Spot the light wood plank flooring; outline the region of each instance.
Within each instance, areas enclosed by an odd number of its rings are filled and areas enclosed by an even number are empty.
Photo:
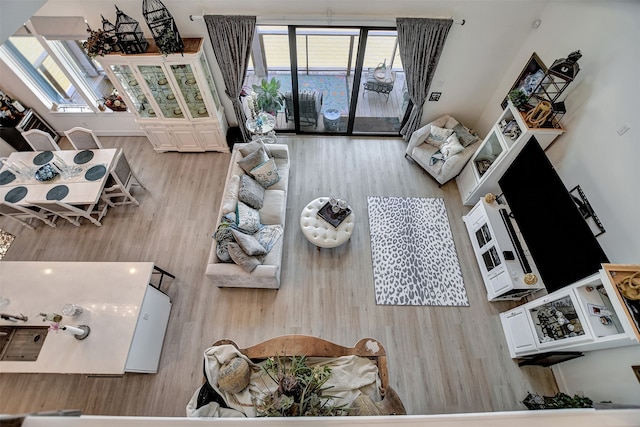
[[[533,367],[520,368],[509,357],[497,314],[515,304],[507,302],[489,304],[461,217],[469,209],[461,204],[455,181],[440,187],[417,166],[403,157],[406,143],[399,139],[302,137],[280,137],[291,148],[291,166],[281,290],[219,289],[204,274],[230,154],[213,153],[190,154],[154,152],[146,138],[101,138],[106,147],[122,147],[147,190],[134,189],[142,205],[112,208],[99,228],[87,223],[78,228],[60,220],[56,229],[41,224],[32,231],[1,217],[0,228],[17,236],[4,260],[107,261],[152,261],[177,276],[162,286],[172,298],[173,305],[158,375],[131,374],[118,378],[91,378],[79,375],[0,374],[0,413],[21,413],[62,409],[80,409],[84,414],[184,416],[186,403],[202,382],[202,352],[214,341],[227,337],[246,347],[282,334],[310,334],[350,347],[362,337],[374,337],[382,342],[388,353],[390,383],[403,399],[409,414],[428,414],[526,409],[520,402],[529,391],[548,394],[557,391],[553,376],[549,368]],[[410,197],[441,197],[445,200],[470,303],[470,307],[400,307],[375,305],[366,201],[367,195],[390,195]],[[357,218],[353,238],[345,245],[332,250],[317,251],[301,234],[298,223],[301,209],[314,197],[338,193],[348,198]],[[91,292],[91,277],[87,277],[87,292]]]

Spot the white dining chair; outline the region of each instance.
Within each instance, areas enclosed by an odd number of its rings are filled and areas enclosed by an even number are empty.
[[[39,220],[52,227],[56,227],[55,223],[47,218],[47,215],[35,210],[29,209],[29,208],[5,201],[0,201],[0,215],[5,216],[20,223],[24,226],[30,229],[34,229],[34,227],[31,223],[33,219]]]
[[[52,200],[47,202],[28,202],[36,207],[40,208],[40,213],[53,217],[54,222],[57,216],[65,219],[75,226],[79,226],[81,225],[79,221],[82,218],[88,219],[92,223],[97,226],[101,226],[100,221],[92,217],[91,214],[94,206],[88,206],[87,210],[56,200]]]
[[[64,132],[65,135],[74,148],[77,150],[102,149],[103,147],[101,143],[97,137],[92,130],[80,127],[75,127]]]
[[[43,131],[37,129],[34,129],[21,133],[24,138],[28,143],[34,151],[60,151],[61,149],[51,135]]]
[[[128,204],[132,204],[139,205],[139,203],[131,193],[131,187],[135,185],[139,186],[143,189],[145,189],[133,172],[126,158],[122,149],[120,149],[115,158],[110,171],[110,175],[102,195],[102,200],[106,202],[111,207]]]

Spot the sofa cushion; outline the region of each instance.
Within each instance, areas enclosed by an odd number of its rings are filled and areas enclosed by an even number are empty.
[[[459,140],[463,147],[466,147],[475,142],[477,139],[465,126],[459,123],[452,128],[452,129],[457,136]]]
[[[274,157],[273,159],[275,163],[278,170],[278,174],[280,178],[278,182],[270,186],[268,190],[281,190],[286,191],[288,187],[288,182],[289,170],[290,166],[288,161],[284,159]]]
[[[262,187],[267,188],[276,183],[280,180],[277,167],[274,159],[270,157],[270,159],[263,163],[257,166],[251,170],[251,174],[255,179]]]
[[[253,236],[264,248],[268,254],[271,250],[278,241],[282,235],[284,230],[281,225],[265,225],[259,229]]]
[[[236,214],[236,227],[241,230],[251,234],[255,233],[259,229],[260,225],[260,216],[257,210],[252,208],[244,203],[240,201],[237,203]]]
[[[266,162],[269,158],[266,153],[265,149],[261,147],[256,151],[241,159],[237,163],[246,173],[250,173],[251,170],[262,163]]]
[[[270,156],[270,151],[268,147],[264,143],[261,139],[259,139],[252,141],[243,146],[238,149],[242,154],[245,157],[260,149],[260,148],[264,148],[267,155]]]
[[[227,184],[223,195],[221,211],[223,215],[231,212],[235,212],[238,198],[238,192],[240,184],[240,175],[233,175],[229,180]]]
[[[431,127],[429,134],[427,137],[425,142],[438,148],[440,147],[453,132],[453,130],[449,129],[442,128],[434,126]]]
[[[262,264],[261,260],[258,257],[254,256],[247,255],[237,243],[229,243],[228,246],[229,253],[232,260],[246,271],[250,273],[250,272],[254,271],[257,266]]]
[[[235,241],[242,249],[247,255],[254,256],[263,255],[267,253],[267,251],[259,241],[252,235],[246,234],[234,229],[233,228],[232,233]]]
[[[265,195],[265,191],[264,187],[251,177],[245,174],[240,179],[240,184],[238,192],[238,200],[243,202],[254,209],[260,209],[262,208]]]
[[[265,196],[263,208],[259,210],[260,223],[269,225],[278,224],[283,225],[285,221],[286,205],[286,193],[282,190],[272,190],[270,189],[265,191]]]
[[[444,159],[447,159],[456,154],[463,152],[464,148],[459,141],[455,133],[448,137],[446,141],[441,145],[440,150],[442,154]]]

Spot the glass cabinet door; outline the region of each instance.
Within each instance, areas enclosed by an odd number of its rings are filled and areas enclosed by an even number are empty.
[[[504,149],[497,136],[494,130],[492,131],[489,137],[478,151],[473,159],[476,174],[478,179],[483,176],[500,156],[504,150]]]
[[[184,118],[184,114],[178,103],[178,101],[161,66],[153,66],[155,65],[143,66],[141,65],[137,67],[144,78],[153,97],[160,108],[162,115],[166,118]],[[149,116],[152,117],[156,115],[155,111],[149,110]]]
[[[153,111],[150,106],[141,86],[140,86],[138,81],[131,68],[126,65],[111,65],[110,68],[121,84],[129,98],[133,102],[133,106],[140,116],[145,117],[150,117],[148,112]]]
[[[529,308],[529,313],[534,325],[539,344],[551,343],[576,337],[586,336],[583,323],[575,306],[574,301],[568,293],[549,302]]]
[[[182,95],[189,109],[190,114],[192,118],[205,117],[209,117],[209,113],[207,110],[203,96],[199,87],[191,65],[187,64],[178,64],[176,65],[171,65],[171,69]]]
[[[221,106],[221,103],[211,74],[209,66],[204,55],[201,55],[200,60],[202,69],[204,73],[207,82],[208,88],[213,98],[216,110],[219,110]]]

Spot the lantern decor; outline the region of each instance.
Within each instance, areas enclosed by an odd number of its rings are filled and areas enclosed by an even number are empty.
[[[567,57],[558,59],[549,67],[538,85],[532,92],[528,102],[529,105],[536,106],[541,103],[547,103],[551,105],[551,110],[545,122],[541,127],[554,127],[558,125],[559,118],[566,112],[566,107],[564,102],[559,99],[570,83],[574,80],[580,69],[577,61],[583,56],[579,50],[570,53]]]
[[[124,13],[116,6],[116,14],[115,31],[119,46],[122,51],[127,54],[146,53],[148,46],[148,42],[146,40],[138,22]]]
[[[106,39],[108,39],[112,48],[112,52],[117,52],[121,50],[118,44],[118,41],[116,36],[115,25],[109,21],[101,14],[102,22],[102,28]]]
[[[171,14],[160,0],[143,0],[143,5],[142,9],[143,15],[152,33],[155,42],[159,49],[165,56],[171,53],[184,52],[184,44],[178,30],[174,20]]]

